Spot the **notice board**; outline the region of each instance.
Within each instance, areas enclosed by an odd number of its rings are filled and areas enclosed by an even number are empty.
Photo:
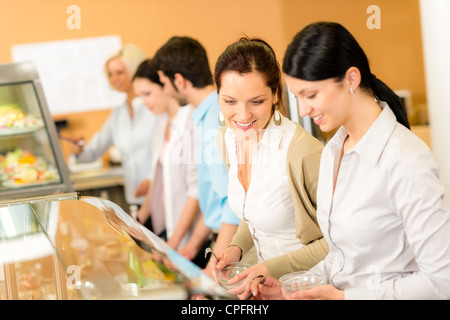
[[[14,45],[12,49],[13,62],[31,61],[35,64],[41,80],[51,115],[73,113],[105,109],[117,106],[125,100],[125,95],[113,90],[109,84],[104,69],[105,62],[110,55],[121,47],[121,37],[116,35],[34,43]]]

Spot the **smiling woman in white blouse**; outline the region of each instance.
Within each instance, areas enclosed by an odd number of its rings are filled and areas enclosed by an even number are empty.
[[[312,269],[324,271],[329,284],[307,290],[298,291],[293,297],[299,299],[450,299],[450,226],[448,210],[443,207],[444,189],[440,181],[437,167],[429,147],[410,131],[405,111],[398,97],[382,82],[372,75],[364,52],[350,33],[341,25],[334,23],[314,23],[296,35],[286,51],[283,67],[289,89],[297,96],[301,116],[309,115],[324,132],[340,128],[323,150],[321,161],[318,190],[318,221],[330,248],[329,256]],[[275,282],[270,279],[265,288],[274,289]]]
[[[223,268],[227,263],[240,260],[254,245],[259,262],[239,275],[233,280],[247,279],[239,286],[229,291],[244,299],[248,295],[254,276],[279,276],[294,271],[309,269],[323,259],[328,252],[328,248],[318,227],[316,217],[316,188],[320,155],[323,148],[322,144],[300,126],[282,115],[282,102],[281,71],[272,48],[264,40],[244,38],[229,46],[216,61],[215,74],[222,119],[219,119],[224,131],[222,144],[219,136],[219,145],[229,160],[229,177],[228,200],[233,211],[241,220],[236,235],[216,266],[217,270]]]

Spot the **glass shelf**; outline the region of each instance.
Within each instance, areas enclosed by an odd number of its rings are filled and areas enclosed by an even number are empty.
[[[54,123],[49,113],[39,78],[33,64],[29,62],[17,63],[0,64],[0,199],[9,199],[27,196],[44,195],[54,192],[72,192],[72,186],[61,150]]]

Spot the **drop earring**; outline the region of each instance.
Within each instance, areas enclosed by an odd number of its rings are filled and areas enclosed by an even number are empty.
[[[218,124],[223,127],[224,126],[226,125],[226,122],[224,118],[222,113],[220,111],[218,118]]]
[[[278,110],[278,105],[275,104],[274,107],[274,112],[273,119],[274,123],[276,126],[280,126],[281,124],[282,119],[281,116],[280,112]],[[278,115],[278,120],[277,118]]]
[[[354,93],[354,91],[352,87],[350,87],[350,92],[352,96]]]

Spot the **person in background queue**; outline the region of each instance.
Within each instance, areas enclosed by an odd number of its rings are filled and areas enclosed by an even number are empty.
[[[311,270],[323,272],[328,284],[296,292],[293,297],[297,299],[450,299],[450,225],[448,209],[443,206],[444,189],[439,177],[438,168],[431,151],[424,142],[410,131],[406,111],[400,100],[390,88],[372,74],[366,55],[354,37],[342,25],[331,22],[317,22],[306,27],[296,35],[288,47],[284,59],[283,68],[288,87],[297,96],[300,116],[309,115],[322,131],[338,130],[324,148],[321,159],[318,189],[318,222],[330,247],[329,255]],[[260,286],[261,297],[279,297],[279,284],[273,279],[268,279],[264,286]]]
[[[190,260],[200,252],[204,244],[212,234],[218,234],[214,247],[215,254],[221,254],[229,243],[237,228],[239,220],[229,207],[227,194],[228,180],[227,170],[219,153],[216,142],[216,138],[219,127],[217,120],[219,113],[219,108],[216,89],[213,82],[206,51],[202,45],[195,39],[188,37],[174,36],[165,43],[156,53],[153,59],[165,91],[179,101],[180,105],[190,104],[196,109],[192,117],[195,123],[199,149],[196,160],[198,164],[198,177],[199,203],[202,214],[188,243],[178,251]],[[209,268],[204,271],[208,272]]]
[[[324,258],[329,251],[316,220],[316,191],[319,169],[319,162],[323,145],[299,125],[282,115],[283,109],[281,71],[273,49],[264,40],[245,37],[227,47],[218,59],[215,68],[215,76],[224,128],[221,145],[229,161],[229,180],[228,197],[231,208],[241,220],[238,230],[230,245],[219,259],[216,268],[221,270],[229,263],[238,261],[255,245],[258,263],[235,276],[230,284],[245,279],[243,283],[228,291],[243,299],[250,293],[250,287],[261,280],[259,276],[272,276],[277,278],[293,271],[308,270]]]
[[[142,104],[133,91],[132,78],[139,64],[146,59],[145,53],[137,46],[133,44],[126,44],[108,58],[105,64],[105,71],[111,87],[118,91],[126,94],[126,101],[121,105],[113,109],[110,116],[103,125],[100,131],[95,134],[86,146],[73,148],[78,162],[92,162],[99,158],[113,145],[119,150],[124,173],[124,184],[125,198],[129,205],[135,205],[140,206],[144,200],[149,186],[149,179],[151,167],[151,144],[153,132],[156,124],[156,117]]]
[[[138,213],[138,220],[166,241],[169,246],[175,250],[185,246],[192,234],[194,224],[200,215],[198,199],[198,185],[197,166],[193,158],[196,152],[196,144],[194,140],[194,123],[191,117],[195,110],[192,106],[188,105],[181,108],[177,100],[164,93],[163,86],[150,58],[140,64],[133,78],[133,87],[137,95],[141,97],[143,103],[153,114],[158,115],[158,121],[153,135],[152,150],[152,169],[151,184],[145,200]]]

